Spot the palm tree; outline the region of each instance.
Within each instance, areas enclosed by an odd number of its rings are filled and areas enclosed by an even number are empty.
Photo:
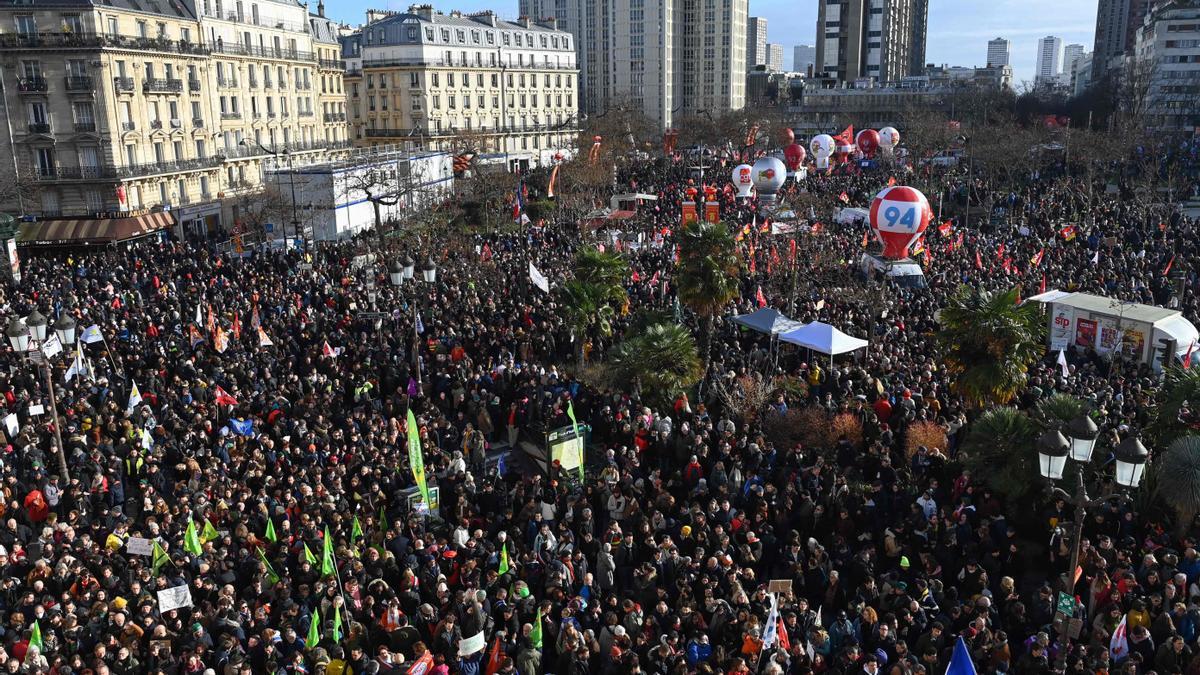
[[[724,224],[704,221],[693,221],[680,230],[676,281],[678,297],[682,303],[694,312],[706,323],[703,356],[704,373],[708,372],[715,319],[739,293],[741,262],[734,237]]]
[[[1035,422],[1046,429],[1065,429],[1067,425],[1084,411],[1083,402],[1077,398],[1067,394],[1057,393],[1037,402],[1032,414]]]
[[[1028,415],[1012,407],[1000,406],[988,410],[972,423],[961,447],[963,464],[976,476],[984,480],[999,494],[1005,495],[1012,504],[1022,503],[1035,487],[1030,479],[1030,475],[1037,475],[1037,456],[1034,448],[1038,429]]]
[[[667,323],[655,323],[648,326],[640,333],[622,342],[612,353],[609,363],[617,377],[634,382],[639,390],[647,391],[664,403],[700,380],[703,370],[695,340],[689,331],[680,325]]]
[[[1166,445],[1190,430],[1189,424],[1180,417],[1185,410],[1200,410],[1200,368],[1192,369],[1184,369],[1180,367],[1171,367],[1167,369],[1163,386],[1159,388],[1156,396],[1157,404],[1155,414],[1155,424],[1151,426],[1155,431],[1157,443],[1161,446]]]
[[[1043,340],[1045,325],[1039,306],[1035,304],[1017,305],[1018,292],[1016,288],[1002,293],[964,287],[952,296],[940,315],[941,329],[938,336],[947,369],[956,377],[954,385],[958,392],[975,405],[1008,403],[1025,386],[1029,367],[1044,354]]]
[[[612,325],[618,311],[629,300],[623,283],[628,273],[628,263],[616,253],[602,253],[593,249],[581,249],[577,252],[572,279],[559,286],[559,292],[573,329],[573,333],[578,343],[580,367],[585,364],[587,337],[593,333],[605,337],[612,335]]]
[[[1175,512],[1177,533],[1182,536],[1188,531],[1200,509],[1200,436],[1183,436],[1174,441],[1154,466],[1154,474],[1157,492]]]

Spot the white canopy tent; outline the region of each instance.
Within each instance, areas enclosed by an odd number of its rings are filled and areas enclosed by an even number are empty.
[[[778,337],[781,341],[800,346],[831,356],[849,352],[868,347],[868,341],[850,336],[828,324],[817,321],[782,334]]]
[[[733,317],[734,322],[758,332],[775,336],[800,328],[805,324],[791,319],[774,309],[763,307],[754,312]]]

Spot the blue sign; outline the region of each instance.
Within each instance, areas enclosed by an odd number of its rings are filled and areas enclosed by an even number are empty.
[[[265,232],[269,233],[273,232],[274,225],[271,223],[265,223],[264,228]]]

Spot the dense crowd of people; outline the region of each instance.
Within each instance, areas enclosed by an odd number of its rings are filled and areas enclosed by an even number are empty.
[[[823,320],[871,341],[861,356],[818,363],[793,352],[772,359],[768,341],[722,320],[715,326],[711,388],[665,405],[626,387],[587,385],[575,368],[579,339],[597,363],[644,310],[673,310],[692,323],[675,299],[672,234],[686,190],[699,182],[686,165],[660,161],[620,170],[616,190],[655,194],[622,229],[620,248],[631,264],[630,307],[610,337],[574,335],[560,296],[529,283],[530,262],[555,283],[568,277],[577,247],[616,242],[566,222],[367,251],[368,240],[233,258],[174,241],[25,256],[21,281],[1,289],[4,316],[73,316],[87,344],[50,359],[60,420],[30,407],[50,402],[42,373],[10,350],[0,384],[10,425],[0,461],[3,495],[0,535],[0,666],[11,673],[463,673],[942,673],[962,636],[979,672],[1049,673],[1062,655],[1070,672],[1200,673],[1200,558],[1191,532],[1180,538],[1119,504],[1086,522],[1082,572],[1071,586],[1054,526],[1072,519],[1068,505],[1047,503],[1048,520],[1034,524],[1011,521],[1014,505],[963,468],[956,453],[973,413],[955,393],[934,349],[935,312],[959,285],[1083,290],[1154,305],[1175,301],[1193,321],[1199,315],[1195,293],[1177,297],[1163,270],[1173,261],[1194,289],[1198,224],[1173,205],[1137,197],[1119,163],[1093,187],[1054,161],[1012,186],[954,167],[921,177],[891,167],[810,177],[785,187],[784,204],[811,204],[812,229],[794,249],[760,222],[753,203],[722,192],[722,218],[738,229],[748,269],[729,314],[751,311],[763,300],[802,321]],[[834,206],[865,206],[889,176],[920,182],[947,214],[948,228],[928,230],[925,290],[857,276],[865,225],[834,223]],[[1056,391],[1087,398],[1106,434],[1105,447],[1145,427],[1153,374],[1073,349],[1067,374],[1050,358],[1036,367],[1016,404],[1026,408]],[[858,416],[867,432],[861,442],[777,446],[764,430],[772,414],[813,404]],[[568,410],[593,428],[585,478],[539,469],[513,445],[569,424]],[[809,385],[776,391],[762,416],[741,416],[716,394],[742,375],[774,369]],[[1081,631],[1064,656],[1053,619],[1059,590],[1077,597]],[[390,283],[390,264],[404,254],[436,264],[436,280]],[[906,455],[906,431],[919,420],[941,425],[948,444]],[[409,458],[412,418],[436,504],[421,501]],[[1195,187],[1198,163],[1194,144],[1173,151]],[[1124,617],[1130,654],[1110,659],[1110,639]],[[68,475],[62,475],[53,426],[61,437]]]

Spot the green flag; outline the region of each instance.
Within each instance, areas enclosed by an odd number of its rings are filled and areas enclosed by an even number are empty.
[[[156,576],[159,572],[161,567],[170,561],[169,555],[156,539],[152,545],[152,570]]]
[[[277,543],[278,539],[273,523],[272,519],[268,517],[265,534],[265,539],[272,543]]]
[[[335,606],[335,613],[333,623],[333,638],[335,642],[340,642],[341,638],[341,632],[342,620],[340,610],[340,606]]]
[[[259,557],[266,567],[269,579],[272,585],[277,584],[280,580],[279,575],[274,571],[273,567],[265,555],[262,548],[256,548]]]
[[[498,570],[498,574],[502,576],[510,571],[510,564],[506,542],[501,549]]]
[[[422,497],[422,501],[428,506],[430,504],[428,488],[426,482],[418,425],[414,414],[410,407],[407,417],[407,434],[409,459],[414,479]]]
[[[334,574],[335,570],[334,561],[334,557],[332,545],[332,538],[328,527],[326,525],[324,535],[324,545],[322,557],[322,567],[321,572],[323,576]]]
[[[305,646],[309,649],[314,648],[320,640],[320,623],[319,610],[315,607],[311,619]]]
[[[215,540],[219,538],[219,534],[209,519],[205,519],[205,522],[202,534],[202,538],[204,542]]]
[[[538,649],[541,649],[543,645],[542,624],[542,612],[539,606],[536,616],[534,625],[530,635],[530,639],[533,646]]]
[[[306,543],[304,545],[304,560],[310,564],[315,565],[319,562],[316,557],[310,550]]]
[[[386,512],[384,505],[380,505],[379,522],[381,532],[386,532],[389,528]]]
[[[203,551],[202,547],[194,521],[189,519],[186,531],[183,545],[186,550],[194,555],[200,556]]]
[[[579,443],[579,463],[578,468],[579,478],[582,483],[585,479],[585,443],[584,439],[580,437],[578,425],[573,406],[573,401],[569,399],[568,404],[567,415],[571,422],[573,427],[573,432]]]
[[[351,546],[356,541],[364,536],[358,516],[356,514],[353,519],[351,538]]]
[[[36,647],[39,653],[41,653],[43,649],[43,640],[42,635],[38,621],[35,619],[28,645],[31,647]]]

